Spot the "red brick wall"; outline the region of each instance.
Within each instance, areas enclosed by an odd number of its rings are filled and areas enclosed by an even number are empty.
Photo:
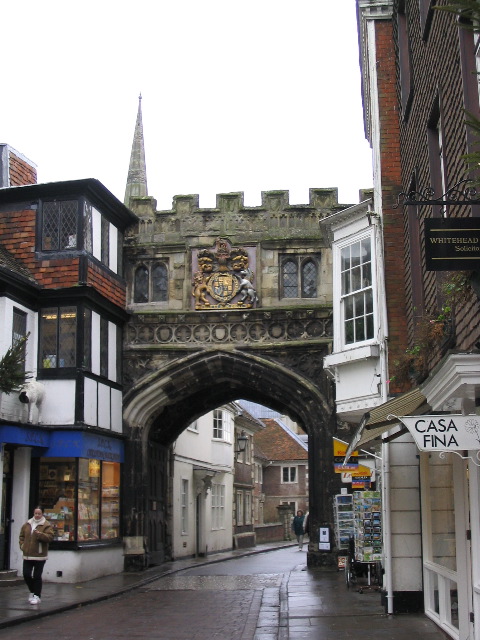
[[[92,260],[93,261],[89,261],[87,275],[87,284],[93,286],[96,290],[115,304],[123,308],[125,307],[126,301],[126,288],[124,284],[116,279],[109,275],[109,273]]]
[[[447,188],[452,186],[469,175],[462,156],[468,151],[465,117],[464,90],[460,54],[460,36],[456,16],[445,12],[434,11],[430,32],[425,40],[421,31],[418,0],[406,0],[406,7],[412,74],[413,98],[408,118],[400,112],[400,149],[402,164],[402,186],[408,188],[413,174],[417,175],[417,187],[424,188],[431,186],[430,163],[427,140],[428,125],[434,103],[438,96],[442,120],[443,142]],[[456,348],[469,351],[480,338],[480,309],[476,296],[472,295],[458,306],[455,319],[456,333]],[[432,206],[418,206],[417,211],[420,222],[420,239],[422,251],[422,272],[420,276],[425,300],[423,314],[435,314],[441,305],[441,280],[449,275],[445,272],[429,272],[425,270],[423,230],[423,219],[432,215]],[[407,302],[405,310],[410,339],[413,335],[416,318],[423,311],[415,308],[412,302],[412,275],[407,267]],[[470,207],[464,206],[449,207],[448,215],[456,217],[471,216]],[[407,258],[410,250],[410,238],[405,214],[405,244]],[[432,354],[431,367],[443,356],[438,349]],[[400,104],[400,82],[398,81],[398,104]],[[464,82],[472,81],[469,76]]]
[[[396,202],[398,193],[402,190],[398,110],[396,106],[396,71],[395,54],[393,46],[393,29],[390,21],[377,21],[376,26],[377,70],[380,125],[380,152],[382,195],[385,270],[386,301],[388,321],[389,351],[390,370],[394,361],[407,348],[405,308],[406,304],[405,283],[405,272],[404,230],[401,210],[391,208]],[[392,393],[404,390],[393,382],[389,385]]]
[[[288,502],[297,502],[297,508],[306,511],[308,502],[308,490],[306,480],[306,464],[297,465],[298,483],[281,483],[281,466],[271,466],[264,468],[263,489],[265,494],[264,513],[264,522],[278,522],[278,513],[277,508],[283,501]],[[295,466],[295,463],[286,463],[282,466]]]
[[[48,259],[38,260],[35,255],[35,242],[36,210],[29,209],[18,211],[9,211],[0,214],[0,236],[3,246],[27,267],[40,285],[54,289],[71,287],[79,284],[79,273],[80,257],[75,257],[60,259]],[[87,284],[93,287],[113,303],[124,308],[126,300],[125,285],[100,266],[91,260],[88,267]]]
[[[28,209],[29,210],[10,211],[0,213],[0,236],[3,247],[9,251],[27,267],[33,270],[36,266],[35,255],[35,230],[36,210]]]
[[[23,186],[37,183],[37,173],[36,168],[17,155],[11,148],[9,151],[9,176],[10,186]]]

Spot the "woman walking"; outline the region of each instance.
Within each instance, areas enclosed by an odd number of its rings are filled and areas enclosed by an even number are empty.
[[[38,506],[34,509],[33,516],[21,528],[19,539],[20,548],[23,553],[23,577],[30,591],[29,600],[30,604],[35,605],[41,603],[42,581],[42,575],[48,552],[48,545],[52,541],[54,534],[53,528],[49,522],[45,519],[42,508]]]
[[[303,539],[305,531],[304,528],[304,521],[305,517],[302,510],[298,510],[297,515],[293,518],[292,523],[292,530],[296,536],[300,552],[303,548]]]

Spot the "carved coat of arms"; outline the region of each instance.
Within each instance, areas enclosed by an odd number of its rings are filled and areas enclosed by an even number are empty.
[[[240,309],[252,308],[258,301],[257,293],[253,285],[254,275],[250,265],[250,259],[248,250],[244,248],[232,248],[228,241],[217,237],[214,248],[201,250],[197,253],[196,258],[198,269],[193,273],[192,294],[195,299],[195,310],[217,309],[221,308]]]

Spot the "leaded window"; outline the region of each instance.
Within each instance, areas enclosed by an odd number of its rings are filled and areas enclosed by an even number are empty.
[[[40,317],[40,366],[46,369],[53,368],[63,368],[76,366],[76,331],[77,309],[73,305],[72,307],[53,307],[42,309]]]
[[[84,231],[83,229],[84,237],[84,248],[86,252],[93,253],[92,232],[92,208],[91,203],[85,202],[84,215],[83,221],[84,225]]]
[[[312,260],[307,260],[302,264],[301,273],[301,287],[302,293],[301,297],[306,298],[315,298],[317,295],[317,268],[315,262]]]
[[[43,217],[42,236],[42,250],[49,251],[69,250],[77,248],[77,232],[78,200],[67,200],[65,201],[47,201],[43,203],[42,213]]]
[[[296,262],[293,260],[286,260],[283,264],[282,272],[283,288],[283,297],[292,298],[298,297],[298,270]]]
[[[318,295],[318,258],[314,257],[291,255],[293,256],[285,256],[281,262],[281,280],[280,285],[281,297],[286,298],[316,298]]]
[[[140,265],[136,268],[134,273],[133,294],[133,303],[160,302],[166,302],[168,299],[168,273],[167,266],[162,262],[152,264],[149,263]]]
[[[134,303],[141,303],[148,302],[149,278],[148,270],[146,266],[142,265],[136,269],[134,279]]]
[[[168,283],[167,278],[167,270],[165,265],[161,263],[154,264],[152,271],[152,301],[156,302],[159,301],[167,301],[167,287]]]
[[[27,314],[19,309],[13,308],[12,327],[12,347],[18,342],[25,339],[27,332]],[[22,361],[19,367],[20,371],[25,371],[25,365],[26,345],[23,341],[22,354]]]

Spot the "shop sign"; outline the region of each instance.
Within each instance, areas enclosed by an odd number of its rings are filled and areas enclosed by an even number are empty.
[[[480,450],[480,416],[474,415],[451,415],[431,415],[400,417],[399,420],[406,426],[413,437],[419,449],[423,451],[432,451]]]
[[[5,425],[0,427],[0,442],[20,445],[32,447],[48,447],[50,442],[50,433],[37,428],[11,425]]]
[[[348,444],[340,441],[333,437],[333,454],[335,458],[340,457],[344,459],[348,448]],[[358,450],[351,453],[351,457],[358,456]]]
[[[350,462],[343,464],[343,461],[339,461],[334,463],[334,469],[335,473],[342,473],[350,471],[356,471],[358,468],[358,462],[357,464]]]
[[[352,478],[352,489],[366,488],[370,488],[371,480],[370,476],[360,476]]]
[[[124,462],[124,445],[122,441],[112,438],[104,436],[76,431],[55,431],[51,434],[50,447],[44,455],[47,457],[62,457],[66,456],[93,459],[112,462]]]
[[[351,483],[355,481],[360,478],[368,478],[368,482],[375,482],[375,470],[370,468],[365,465],[359,464],[356,469],[356,470],[344,473],[343,472],[341,478],[343,483]]]
[[[476,269],[480,264],[480,218],[429,218],[425,220],[425,234],[426,266],[427,270],[453,270]]]

